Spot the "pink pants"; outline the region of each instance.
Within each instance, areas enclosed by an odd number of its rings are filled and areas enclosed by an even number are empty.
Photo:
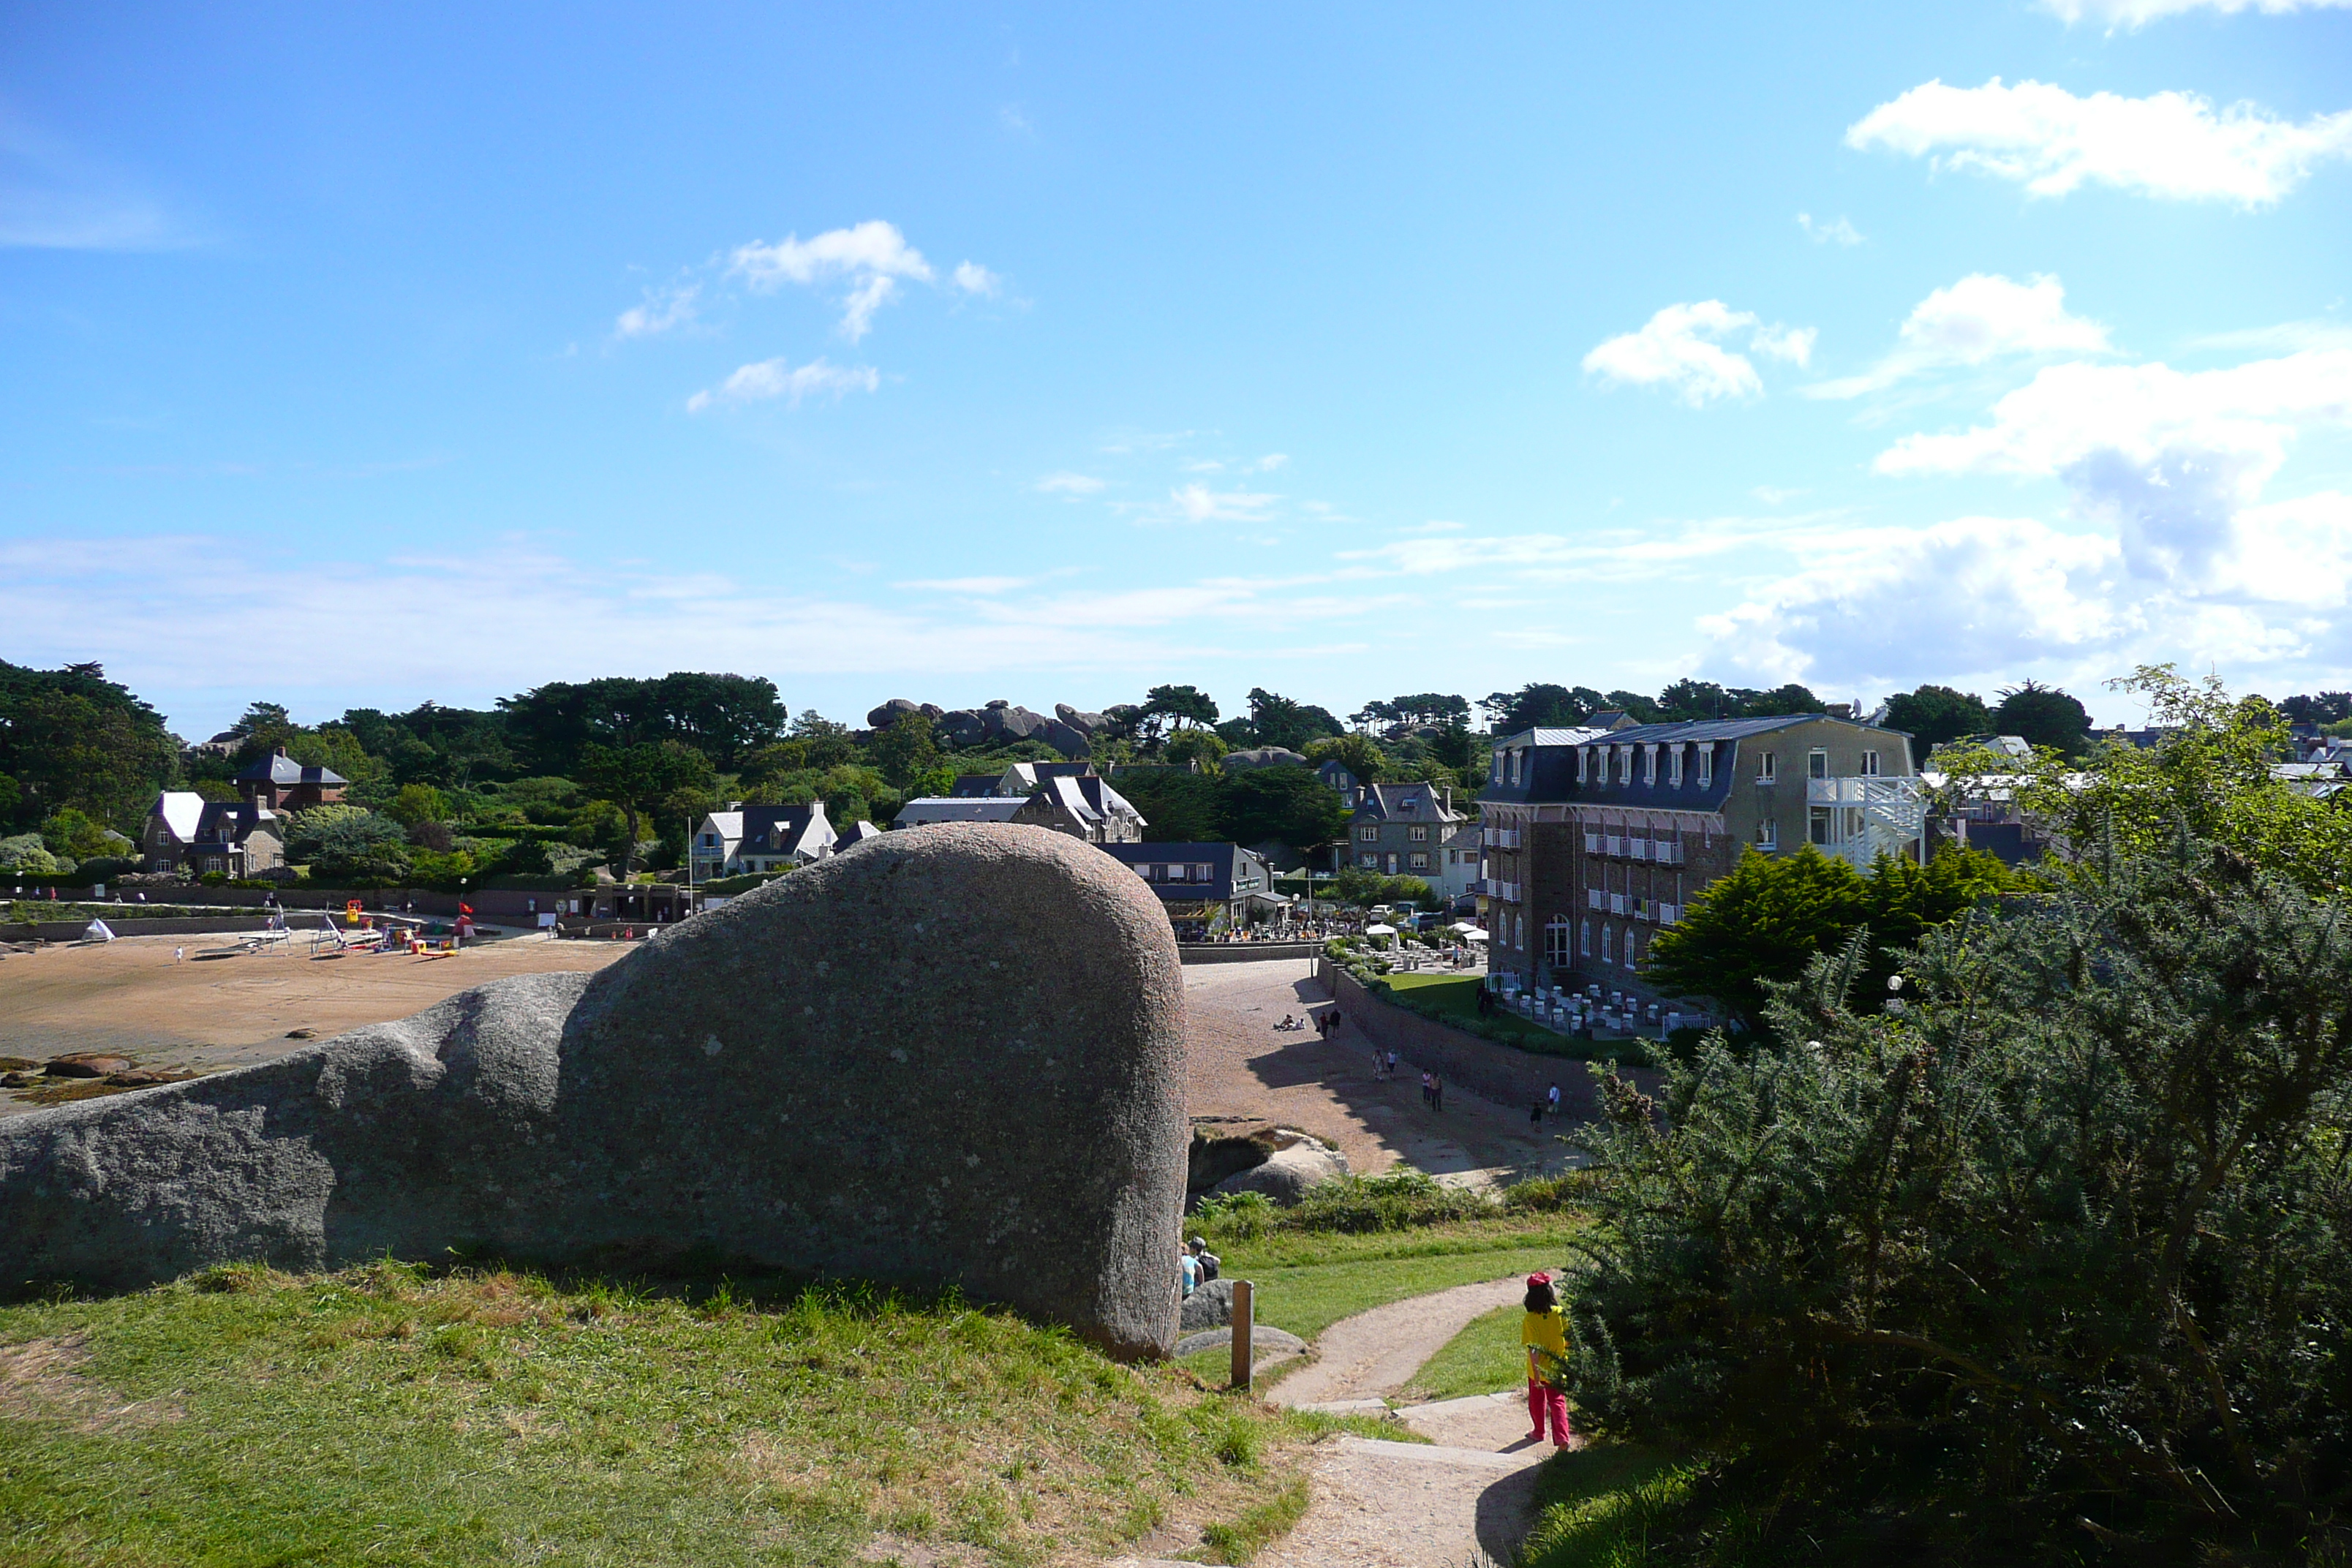
[[[1530,1377],[1528,1391],[1528,1400],[1533,1431],[1531,1440],[1541,1440],[1548,1418],[1551,1438],[1556,1445],[1566,1446],[1571,1438],[1564,1393],[1553,1388],[1538,1379]]]

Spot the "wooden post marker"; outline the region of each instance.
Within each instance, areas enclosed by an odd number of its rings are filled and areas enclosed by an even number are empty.
[[[1232,1290],[1231,1386],[1245,1392],[1252,1387],[1254,1373],[1254,1286],[1249,1280],[1235,1279]]]

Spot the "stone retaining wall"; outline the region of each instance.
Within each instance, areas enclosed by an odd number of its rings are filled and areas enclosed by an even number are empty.
[[[1186,964],[1218,963],[1286,959],[1303,960],[1321,957],[1324,944],[1319,942],[1290,942],[1194,943],[1179,945],[1180,961]]]
[[[1318,976],[1328,986],[1348,1021],[1360,1035],[1382,1050],[1396,1049],[1404,1067],[1436,1072],[1444,1080],[1500,1105],[1523,1109],[1544,1098],[1549,1087],[1557,1082],[1562,1092],[1563,1117],[1580,1120],[1598,1115],[1599,1102],[1585,1060],[1541,1056],[1468,1034],[1380,999],[1326,957],[1318,964]],[[1657,1075],[1628,1069],[1628,1076],[1648,1084]]]
[[[271,921],[269,916],[222,915],[186,917],[138,918],[107,913],[101,917],[118,937],[176,934],[242,932],[266,929]],[[71,921],[0,923],[0,940],[17,942],[37,940],[59,943],[81,940],[90,922],[89,919]]]

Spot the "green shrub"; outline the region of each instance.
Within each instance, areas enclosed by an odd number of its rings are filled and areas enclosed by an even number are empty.
[[[1602,1080],[1607,1119],[1584,1138],[1596,1163],[1578,1189],[1600,1218],[1571,1289],[1580,1418],[1610,1435],[1691,1455],[1719,1472],[1725,1518],[1753,1503],[1776,1547],[1819,1563],[2076,1561],[2095,1541],[2140,1563],[2341,1562],[2337,1521],[2352,1512],[2352,1187],[2343,1123],[2352,1102],[2352,921],[2289,877],[2183,835],[2143,858],[2085,859],[2055,892],[2002,915],[1979,911],[1894,957],[1901,986],[1856,992],[1874,962],[1860,938],[1769,995],[1767,1037],[1747,1056],[1712,1037],[1670,1074],[1662,1107],[1612,1076]]]

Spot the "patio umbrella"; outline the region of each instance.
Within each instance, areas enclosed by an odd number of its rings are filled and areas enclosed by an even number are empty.
[[[1376,922],[1364,928],[1364,934],[1369,936],[1396,935],[1396,929],[1387,924]]]
[[[1459,922],[1453,929],[1466,940],[1473,942],[1484,942],[1489,940],[1489,932],[1469,922]]]

